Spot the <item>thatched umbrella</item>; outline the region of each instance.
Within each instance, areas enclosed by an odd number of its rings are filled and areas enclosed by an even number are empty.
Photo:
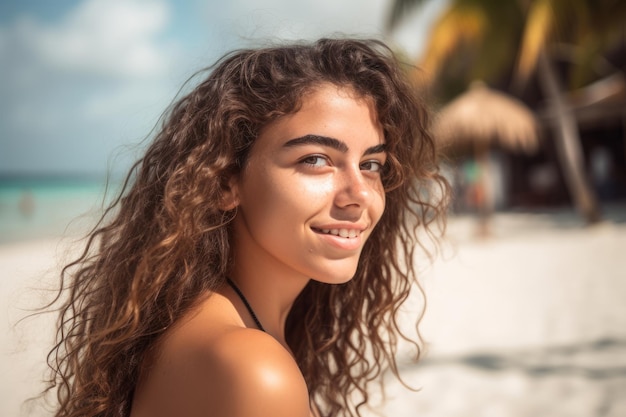
[[[482,82],[474,82],[467,91],[452,101],[440,111],[434,123],[433,131],[437,139],[443,147],[459,145],[465,143],[482,148],[488,148],[490,144],[496,143],[508,150],[520,150],[526,152],[534,152],[538,147],[537,123],[533,113],[520,101],[513,97],[489,88]]]
[[[433,125],[433,133],[441,148],[454,148],[469,144],[473,147],[479,170],[477,201],[481,222],[481,234],[487,234],[487,220],[493,209],[493,192],[491,188],[488,157],[490,145],[497,144],[505,149],[513,151],[533,152],[538,148],[537,122],[532,112],[520,101],[512,97],[489,88],[483,82],[474,82],[467,91],[452,101],[440,111]]]

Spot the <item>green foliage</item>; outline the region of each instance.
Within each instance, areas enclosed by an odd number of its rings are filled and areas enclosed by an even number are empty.
[[[568,88],[577,88],[608,74],[602,73],[602,56],[624,40],[626,16],[626,1],[619,0],[449,0],[447,8],[435,23],[425,49],[426,53],[417,64],[431,74],[431,82],[443,92],[454,93],[462,85],[466,86],[474,80],[481,79],[490,84],[499,84],[512,78],[527,79],[535,69],[539,52],[544,48],[558,60],[568,62],[570,69],[567,82]],[[397,25],[402,16],[413,8],[424,4],[425,0],[396,0],[392,4],[388,25],[392,28]]]

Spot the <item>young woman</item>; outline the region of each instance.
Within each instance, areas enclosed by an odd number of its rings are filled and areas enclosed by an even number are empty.
[[[381,42],[325,38],[314,43],[233,52],[221,60],[197,87],[172,107],[147,152],[130,172],[125,189],[90,235],[83,256],[63,269],[58,340],[49,361],[54,373],[49,389],[57,392],[59,405],[56,416],[209,417],[283,416],[287,417],[357,415],[359,406],[368,402],[368,385],[388,367],[395,371],[396,341],[402,336],[395,318],[416,279],[412,262],[418,227],[428,229],[443,214],[447,185],[438,172],[433,141],[427,132],[427,114],[390,51]]]

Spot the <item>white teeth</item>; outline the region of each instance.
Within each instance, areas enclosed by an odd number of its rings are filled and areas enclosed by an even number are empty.
[[[320,229],[323,233],[338,236],[344,238],[356,238],[360,233],[358,230],[354,229]]]

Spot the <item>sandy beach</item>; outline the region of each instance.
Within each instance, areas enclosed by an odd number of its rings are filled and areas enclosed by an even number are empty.
[[[421,391],[410,392],[390,377],[387,400],[379,415],[399,417],[434,416],[529,417],[533,416],[572,417],[626,416],[626,206],[614,206],[605,208],[606,222],[585,229],[576,214],[568,210],[540,213],[498,214],[492,223],[492,238],[482,240],[473,238],[474,220],[466,216],[452,219],[443,256],[421,275],[429,303],[421,327],[427,343],[427,353],[418,364],[405,366],[402,371],[405,382]]]
[[[417,365],[403,360],[402,374],[407,384],[420,389],[414,393],[390,378],[388,382],[388,396],[378,415],[398,417],[411,416],[535,416],[614,417],[626,415],[626,204],[605,207],[605,222],[585,228],[572,210],[535,213],[499,213],[493,219],[490,239],[475,239],[473,218],[461,216],[451,218],[441,256],[430,266],[425,260],[417,259],[428,305],[421,327],[426,343],[424,356]],[[38,393],[53,330],[53,316],[39,316],[19,321],[51,294],[45,291],[53,282],[67,242],[54,239],[0,245],[0,321],[5,328],[0,343],[2,350],[0,404],[0,416],[48,416],[41,407],[22,406],[23,400]],[[408,327],[420,305],[418,301],[407,307],[404,321]]]

